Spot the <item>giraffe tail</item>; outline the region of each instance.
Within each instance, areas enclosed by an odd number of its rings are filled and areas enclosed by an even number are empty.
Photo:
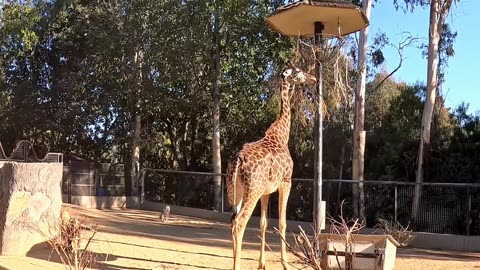
[[[235,218],[239,212],[241,208],[243,193],[243,188],[236,185],[240,182],[237,181],[238,177],[238,173],[239,167],[242,161],[240,156],[237,156],[235,160],[229,165],[228,174],[226,179],[227,183],[227,188],[228,200],[230,205],[232,209],[233,214],[231,220]]]

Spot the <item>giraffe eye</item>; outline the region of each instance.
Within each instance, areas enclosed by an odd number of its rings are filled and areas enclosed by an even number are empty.
[[[292,69],[288,69],[283,72],[283,76],[286,77],[290,76],[293,72]]]

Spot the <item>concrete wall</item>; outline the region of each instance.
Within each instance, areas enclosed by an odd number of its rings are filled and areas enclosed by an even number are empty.
[[[452,235],[442,234],[426,233],[418,232],[414,233],[415,237],[412,241],[410,245],[412,247],[419,248],[434,249],[438,249],[451,251],[468,252],[480,252],[480,236],[472,236]]]
[[[2,162],[0,173],[1,178],[0,191],[0,255],[8,255],[23,256],[36,244],[46,241],[49,237],[54,236],[56,226],[59,220],[62,202],[60,186],[62,175],[62,164],[58,163],[30,163]]]
[[[414,241],[413,239],[409,246],[414,248],[437,249],[450,251],[471,252],[480,252],[480,236],[471,236],[451,235],[416,232]],[[230,223],[231,213],[221,213],[208,210],[170,205],[171,210],[171,214],[175,214],[201,218],[226,223]],[[302,222],[287,220],[287,232],[299,233],[299,225],[309,234],[313,233],[312,228],[313,224],[308,222]],[[141,209],[161,212],[166,204],[145,201],[141,207]],[[259,227],[260,218],[253,215],[248,224],[249,227]],[[381,233],[380,231],[369,228],[365,228],[360,232],[364,234]],[[278,227],[278,220],[274,219],[269,219],[268,226],[269,228]]]
[[[85,208],[107,209],[120,208],[126,208],[124,207],[135,209],[141,208],[140,207],[139,199],[137,197],[123,196],[71,196],[71,202],[68,202],[68,196],[64,194],[62,197],[64,202],[73,204],[81,206]]]

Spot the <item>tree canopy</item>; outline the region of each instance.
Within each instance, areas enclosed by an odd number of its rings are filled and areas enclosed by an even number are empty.
[[[220,92],[222,169],[243,144],[260,138],[279,112],[275,84],[280,68],[291,58],[294,42],[271,31],[264,22],[264,17],[285,1],[215,1],[211,0],[155,1],[10,0],[4,2],[0,16],[0,93],[1,141],[5,148],[12,149],[16,141],[23,139],[31,140],[44,151],[57,151],[82,157],[94,161],[125,163],[131,159],[130,149],[134,115],[139,114],[142,120],[140,161],[143,167],[211,171],[212,107],[212,78],[214,74],[213,14],[221,16],[220,39]],[[387,75],[378,61],[379,52],[369,55],[369,81],[366,92],[366,109],[365,129],[367,133],[365,179],[414,180],[421,114],[425,97],[425,86],[420,84],[411,85],[388,78],[380,87],[376,85]],[[446,108],[440,95],[435,106],[431,158],[426,167],[426,181],[465,182],[480,178],[479,154],[480,120],[478,116],[467,114],[465,103],[456,108]],[[351,164],[353,111],[351,105],[330,106],[325,125],[324,178],[350,178]],[[294,177],[313,177],[313,144],[312,127],[293,123],[290,145],[295,165]],[[135,92],[137,81],[136,53],[141,50],[144,54],[142,94]],[[451,31],[440,44],[446,49],[443,57],[452,56],[455,34]],[[326,84],[336,76],[326,69]],[[355,75],[347,83],[353,87]],[[347,99],[353,97],[353,92],[347,92]],[[349,75],[355,74],[350,66]]]

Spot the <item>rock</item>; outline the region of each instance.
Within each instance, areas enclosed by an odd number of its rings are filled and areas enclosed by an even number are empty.
[[[3,162],[0,166],[0,255],[24,256],[34,245],[43,242],[56,235],[56,228],[60,221],[60,213],[62,204],[61,191],[61,182],[63,170],[61,163],[29,163]]]

